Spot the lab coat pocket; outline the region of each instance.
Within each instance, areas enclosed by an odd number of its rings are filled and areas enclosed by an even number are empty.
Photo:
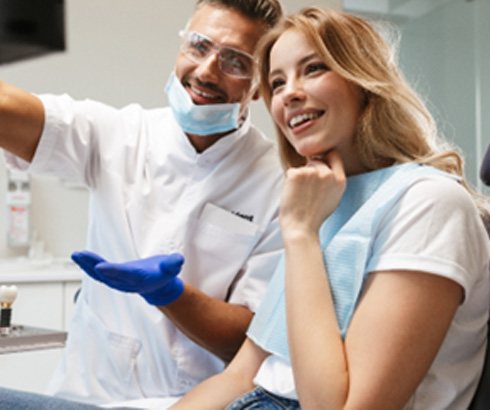
[[[125,399],[140,396],[136,371],[136,359],[141,348],[141,341],[109,331],[82,296],[77,303],[79,304],[71,325],[67,349],[63,365],[64,375],[57,393],[62,394],[65,389],[69,392],[77,391],[82,396],[96,392],[99,397],[111,400]],[[76,347],[84,345],[83,350]]]
[[[258,225],[248,220],[246,216],[242,217],[215,205],[207,202],[201,214],[200,221],[218,227],[225,229],[230,233],[234,233],[238,235],[253,236],[258,232]]]
[[[259,226],[228,211],[211,204],[206,204],[200,218],[194,222],[194,228],[189,232],[192,236],[187,240],[188,247],[186,251],[186,272],[191,283],[209,295],[223,300],[227,297],[228,290],[243,268],[259,236]]]

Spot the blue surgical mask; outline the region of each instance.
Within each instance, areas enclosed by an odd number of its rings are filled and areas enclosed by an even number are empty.
[[[221,133],[233,130],[238,128],[240,112],[240,103],[213,104],[201,105],[195,104],[173,71],[168,81],[165,90],[167,94],[169,104],[178,123],[185,133],[203,136]]]

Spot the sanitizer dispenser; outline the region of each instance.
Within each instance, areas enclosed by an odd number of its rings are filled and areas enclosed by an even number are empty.
[[[27,248],[30,243],[30,206],[31,202],[30,183],[29,175],[23,172],[8,170],[8,184],[6,196],[7,214],[7,243],[10,248]]]

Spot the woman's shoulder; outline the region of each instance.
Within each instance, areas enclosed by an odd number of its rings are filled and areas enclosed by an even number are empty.
[[[398,232],[404,238],[411,235],[414,241],[421,242],[424,237],[428,245],[438,237],[444,242],[450,237],[457,237],[463,240],[479,242],[485,243],[488,236],[479,210],[471,194],[456,177],[435,174],[420,178],[414,181],[397,202],[383,217],[380,229],[390,232]]]
[[[440,208],[447,211],[453,211],[457,209],[464,210],[473,213],[478,213],[474,200],[470,193],[457,178],[451,176],[439,175],[435,174],[426,176],[414,182],[407,190],[404,196],[405,201],[414,202],[422,205]]]

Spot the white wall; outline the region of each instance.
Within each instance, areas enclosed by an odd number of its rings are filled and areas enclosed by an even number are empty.
[[[466,174],[473,184],[479,184],[479,169],[484,151],[490,142],[490,131],[487,112],[490,107],[490,80],[488,42],[490,31],[488,20],[490,16],[490,2],[486,0],[475,0],[470,2],[459,0],[452,0],[444,3],[444,5],[417,19],[409,21],[402,26],[402,38],[400,52],[401,63],[410,79],[417,83],[417,87],[427,99],[445,135],[461,149],[466,159]]]
[[[343,0],[348,10],[374,16],[391,21],[400,28],[401,38],[399,53],[401,66],[411,82],[426,100],[440,127],[446,137],[456,144],[465,156],[466,164],[465,168],[466,174],[471,183],[484,193],[490,195],[490,188],[483,187],[479,177],[479,171],[484,154],[490,143],[490,118],[487,114],[490,110],[490,48],[487,43],[490,36],[490,0],[384,0],[380,2],[360,0]]]
[[[178,47],[178,32],[185,24],[193,9],[194,1],[154,0],[65,0],[66,20],[67,51],[25,61],[0,66],[0,79],[14,84],[36,93],[67,93],[76,98],[91,98],[119,107],[132,102],[137,102],[147,107],[161,106],[165,103],[163,90],[167,77],[173,66]],[[87,193],[82,190],[68,188],[57,180],[44,177],[35,177],[32,181],[32,225],[46,245],[49,252],[58,257],[68,257],[73,250],[83,248],[87,221]],[[257,125],[273,136],[272,126],[261,103],[253,103],[253,117]],[[9,257],[20,254],[7,248],[5,238],[5,213],[0,211],[0,257]],[[313,3],[307,0],[287,0],[283,2],[289,12]],[[4,166],[0,164],[0,204],[4,208],[6,181]],[[340,8],[342,0],[321,0],[313,4]]]

